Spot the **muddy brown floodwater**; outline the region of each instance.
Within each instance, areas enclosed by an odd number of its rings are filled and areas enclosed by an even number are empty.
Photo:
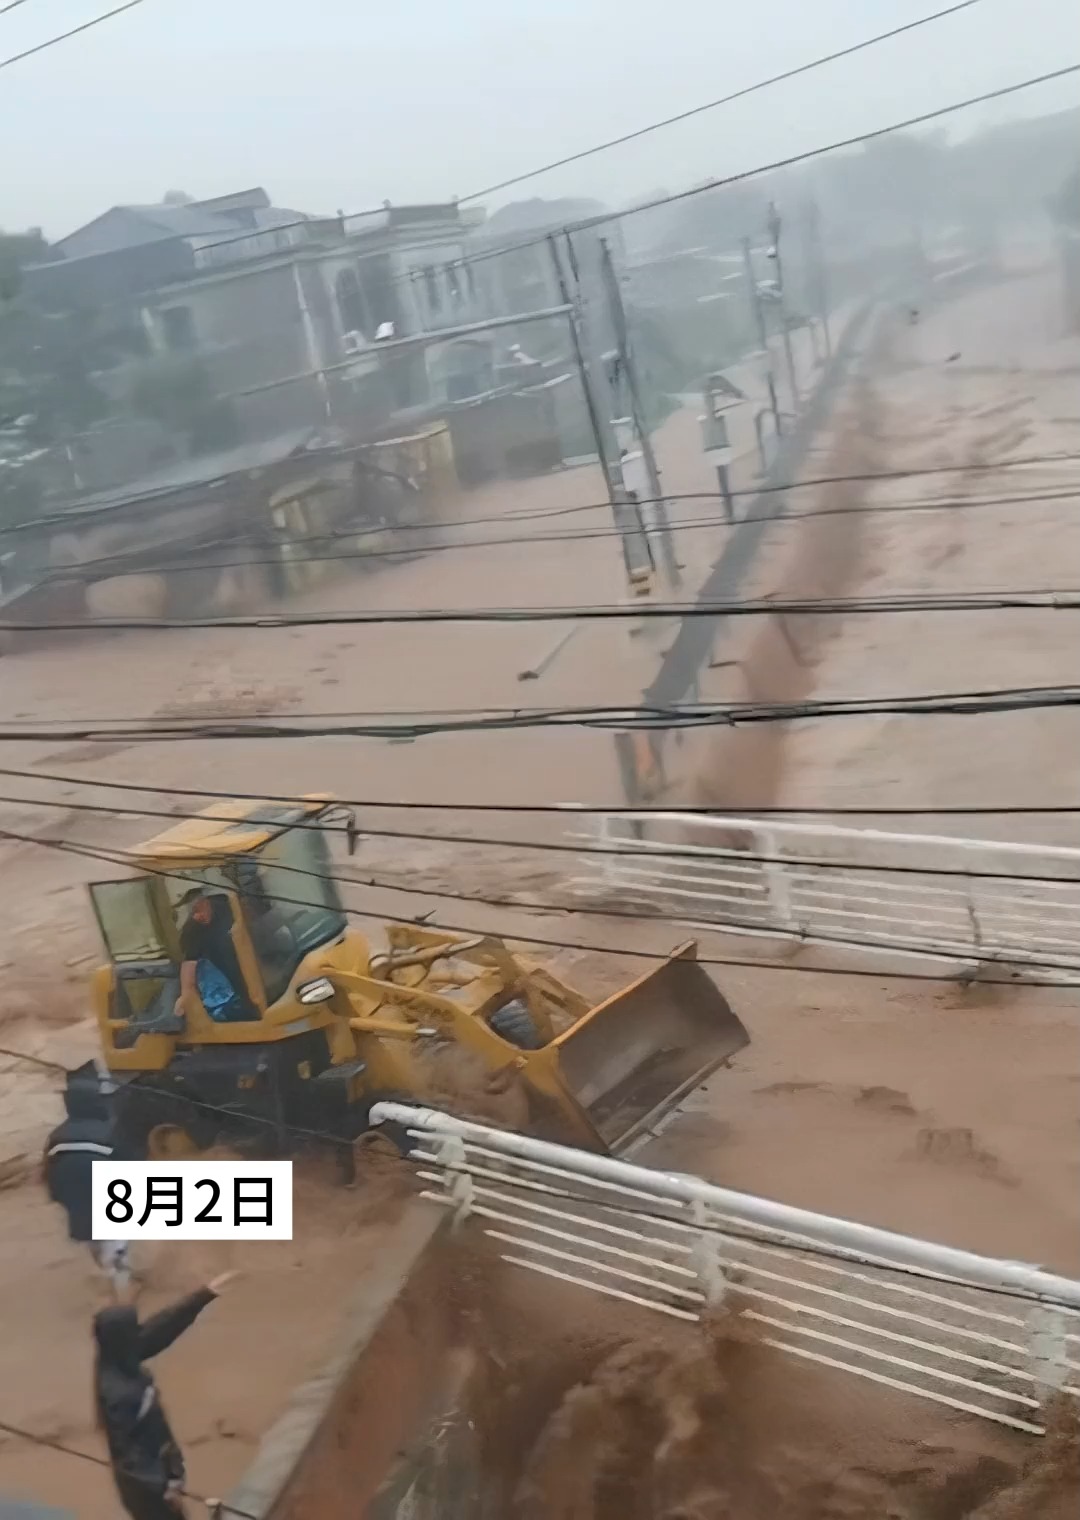
[[[759,1342],[743,1321],[720,1314],[704,1325],[689,1327],[590,1295],[584,1302],[578,1289],[514,1273],[474,1249],[458,1271],[459,1293],[486,1371],[487,1389],[476,1412],[487,1476],[495,1491],[482,1515],[505,1520],[1036,1520],[1062,1520],[1073,1514],[1080,1475],[1080,1446],[1074,1412],[1050,1410],[1048,1435],[1038,1444],[875,1385],[794,1360]]]
[[[460,1288],[490,1380],[487,1461],[502,1485],[501,1520],[1061,1520],[1078,1504],[1077,1445],[1063,1423],[1037,1443],[889,1391],[797,1364],[717,1323],[703,1336],[487,1263],[471,1302],[464,1268]],[[1080,1270],[1079,1044],[1074,990],[944,986],[816,973],[821,964],[868,969],[852,956],[780,953],[759,941],[702,935],[702,953],[782,964],[716,968],[716,978],[753,1040],[642,1159],[784,1201],[1078,1274]],[[82,889],[109,868],[47,849],[50,838],[125,849],[165,823],[38,806],[104,799],[92,780],[468,802],[620,801],[609,734],[551,733],[443,737],[402,745],[370,741],[8,744],[5,764],[71,775],[62,783],[6,778],[3,824],[39,842],[0,842],[5,913],[0,928],[0,1044],[74,1066],[95,1049],[84,984],[98,950]],[[541,679],[525,683],[563,628],[305,628],[250,634],[225,629],[130,635],[5,660],[0,705],[5,722],[183,713],[413,712],[435,708],[632,702],[648,682],[670,630],[583,626]],[[918,329],[868,329],[860,362],[804,466],[805,476],[955,463],[960,475],[797,493],[799,505],[887,505],[936,494],[946,501],[1077,489],[1075,461],[993,473],[1017,454],[1075,452],[1080,341],[1059,337],[1050,271],[1032,267],[928,309]],[[147,1249],[149,1309],[218,1270],[242,1265],[249,1278],[163,1360],[160,1379],[200,1492],[223,1493],[242,1473],[291,1390],[327,1358],[356,1275],[383,1250],[400,1202],[393,1181],[374,1174],[352,1195],[306,1162],[291,1244]],[[1079,719],[1067,712],[948,720],[856,720],[773,728],[767,739],[679,746],[671,802],[867,806],[1074,801]],[[55,1077],[0,1054],[0,1417],[80,1450],[101,1453],[88,1406],[89,1323],[102,1286],[37,1186],[35,1159],[60,1110]],[[701,696],[779,699],[1074,681],[1074,648],[1054,616],[834,619],[732,629],[715,655],[743,662],[703,674]],[[1074,499],[773,526],[741,596],[1077,585],[1080,539]],[[665,953],[686,931],[540,910],[543,900],[565,901],[577,864],[565,856],[370,837],[361,847],[349,902],[392,919],[429,911],[475,929]],[[433,554],[310,594],[291,611],[617,600],[620,570],[609,539],[574,544]],[[116,1500],[99,1469],[11,1438],[0,1440],[0,1489],[65,1506],[85,1520],[113,1520]],[[595,472],[580,470],[474,493],[469,513],[585,506],[601,496]],[[565,843],[564,820],[516,816],[475,821],[378,809],[374,822],[427,834],[450,829]],[[660,441],[670,490],[710,489],[691,407],[673,417]],[[563,950],[552,960],[596,999],[642,971],[639,960]],[[1079,822],[973,821],[998,836],[1080,842]],[[686,532],[684,596],[693,596],[724,537],[715,530]],[[440,888],[520,903],[500,909],[440,899]],[[431,893],[420,897],[364,885],[366,875]],[[609,522],[600,508],[575,519],[584,528]],[[512,1123],[501,1100],[477,1115]],[[432,1077],[456,1089],[460,1072]],[[754,483],[744,460],[735,484]]]
[[[790,1201],[983,1251],[1080,1270],[1079,1003],[1074,989],[977,989],[811,974],[816,959],[866,967],[865,961],[801,954],[802,974],[715,971],[755,1042],[641,1159]],[[1080,1505],[1080,1464],[1073,1406],[1058,1411],[1039,1444],[973,1428],[972,1422],[788,1365],[720,1323],[703,1339],[643,1336],[605,1351],[561,1399],[530,1446],[516,1495],[522,1520],[774,1520],[966,1520],[1063,1519]],[[790,512],[826,506],[834,515],[773,528],[743,594],[794,596],[1075,585],[1080,569],[1075,460],[1009,470],[1012,456],[1075,452],[1080,341],[1061,338],[1050,273],[1030,268],[945,302],[912,331],[882,312],[848,387],[803,470],[809,476],[900,470],[938,463],[962,467],[951,476],[843,484],[791,498]],[[728,806],[1034,804],[1070,798],[1079,733],[1075,713],[965,720],[872,719],[774,726],[685,744],[667,798]],[[706,674],[702,696],[782,701],[1073,681],[1072,645],[1053,616],[989,616],[747,620],[717,641],[714,658],[740,661]],[[956,828],[928,817],[898,828],[1077,843],[1077,819],[974,819]],[[936,499],[941,510],[874,517],[859,509]],[[754,953],[728,936],[708,946],[718,955]],[[965,503],[998,496],[1035,498],[966,510]]]

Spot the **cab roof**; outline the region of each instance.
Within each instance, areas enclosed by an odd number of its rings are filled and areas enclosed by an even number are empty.
[[[140,863],[168,860],[198,860],[246,854],[256,850],[295,821],[318,813],[335,800],[330,794],[308,794],[293,801],[224,800],[215,803],[137,846],[133,852]]]

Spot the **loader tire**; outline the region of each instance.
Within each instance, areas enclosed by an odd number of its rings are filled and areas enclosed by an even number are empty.
[[[152,1087],[140,1088],[133,1087],[126,1093],[127,1107],[117,1126],[124,1146],[141,1159],[185,1159],[198,1155],[213,1146],[219,1138],[220,1127],[193,1103],[187,1102],[183,1096]]]
[[[489,1025],[493,1032],[517,1048],[524,1050],[536,1050],[542,1048],[544,1043],[527,1006],[521,999],[514,999],[492,1014],[489,1020]]]

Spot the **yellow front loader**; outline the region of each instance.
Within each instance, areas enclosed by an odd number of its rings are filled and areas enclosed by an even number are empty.
[[[620,1153],[748,1042],[747,1032],[696,958],[692,942],[613,996],[595,1005],[541,965],[513,953],[502,940],[390,923],[376,943],[350,926],[331,867],[327,835],[357,836],[351,816],[326,797],[307,797],[293,804],[223,803],[172,828],[135,851],[136,874],[89,889],[109,960],[94,975],[94,998],[105,1061],[117,1085],[121,1129],[136,1152],[155,1158],[190,1155],[216,1143],[252,1144],[280,1152],[318,1134],[349,1142],[366,1133],[371,1106],[381,1098],[432,1104],[594,1150]],[[72,1076],[75,1084],[98,1080],[92,1063]]]

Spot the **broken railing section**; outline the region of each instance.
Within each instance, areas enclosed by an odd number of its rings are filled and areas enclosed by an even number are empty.
[[[668,1173],[459,1120],[434,1110],[380,1102],[373,1111],[374,1121],[391,1120],[408,1128],[425,1197],[452,1210],[459,1221],[474,1220],[511,1264],[691,1323],[720,1308],[752,1324],[756,1340],[785,1353],[1032,1434],[1043,1435],[1042,1409],[1053,1396],[1080,1398],[1080,1283],[1021,1263],[997,1260],[721,1188],[690,1175]]]

